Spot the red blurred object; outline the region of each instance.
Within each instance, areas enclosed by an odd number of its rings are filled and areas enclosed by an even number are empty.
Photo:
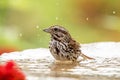
[[[10,47],[6,46],[7,47],[0,47],[0,55],[4,53],[7,53],[12,52],[17,50],[18,49],[14,47]]]
[[[25,80],[25,75],[24,74],[15,63],[14,61],[9,61],[4,65],[0,65],[0,80]]]

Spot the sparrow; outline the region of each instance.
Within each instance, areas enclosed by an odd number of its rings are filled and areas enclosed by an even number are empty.
[[[51,35],[51,39],[49,44],[49,48],[52,55],[56,60],[61,61],[73,61],[73,62],[77,61],[77,60],[79,56],[83,58],[82,60],[90,59],[94,59],[92,58],[87,56],[81,52],[80,47],[81,47],[79,43],[73,39],[68,31],[68,29],[67,31],[64,27],[57,25],[52,25],[54,26],[50,26],[49,28],[42,30],[45,32],[49,33]]]

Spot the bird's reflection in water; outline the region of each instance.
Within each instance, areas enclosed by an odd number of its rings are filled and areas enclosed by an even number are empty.
[[[64,62],[66,63],[62,62],[53,62],[50,66],[51,73],[50,76],[59,77],[60,78],[61,77],[72,78],[76,78],[72,80],[77,80],[75,79],[79,77],[77,75],[73,75],[70,73],[72,73],[71,69],[76,69],[74,68],[80,64],[78,63],[73,63],[69,62],[71,63],[67,62],[69,63]]]
[[[53,62],[50,66],[51,71],[69,71],[70,69],[74,69],[75,67],[79,65],[80,64],[76,62],[72,63],[74,62]]]
[[[81,63],[81,62],[54,62],[50,66],[51,71],[56,71],[56,72],[59,71],[59,72],[68,72],[68,73],[71,73],[77,70],[76,69],[87,69],[88,70],[89,69],[89,70],[96,71],[97,69],[95,67],[93,67],[94,64],[95,64],[95,62],[92,63]],[[89,65],[88,65],[89,64]],[[92,66],[91,66],[92,65]]]

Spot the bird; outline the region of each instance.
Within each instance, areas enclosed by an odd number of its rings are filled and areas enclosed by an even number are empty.
[[[79,43],[77,41],[72,38],[68,30],[63,27],[59,25],[54,25],[52,26],[48,27],[50,28],[43,29],[43,31],[49,33],[51,35],[51,39],[49,45],[49,49],[52,55],[56,60],[61,61],[70,61],[74,62],[78,60],[79,55],[80,56],[84,59],[81,60],[93,59],[95,58],[92,58],[82,53],[80,47],[81,47]]]

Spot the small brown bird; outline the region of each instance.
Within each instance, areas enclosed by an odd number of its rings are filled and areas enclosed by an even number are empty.
[[[42,30],[48,33],[50,33],[51,37],[50,46],[49,44],[50,51],[53,56],[56,60],[63,61],[77,61],[77,60],[79,56],[83,57],[84,60],[89,59],[94,59],[92,58],[87,56],[82,53],[80,49],[80,44],[74,40],[66,29],[58,25],[55,25],[50,27],[47,29]]]

